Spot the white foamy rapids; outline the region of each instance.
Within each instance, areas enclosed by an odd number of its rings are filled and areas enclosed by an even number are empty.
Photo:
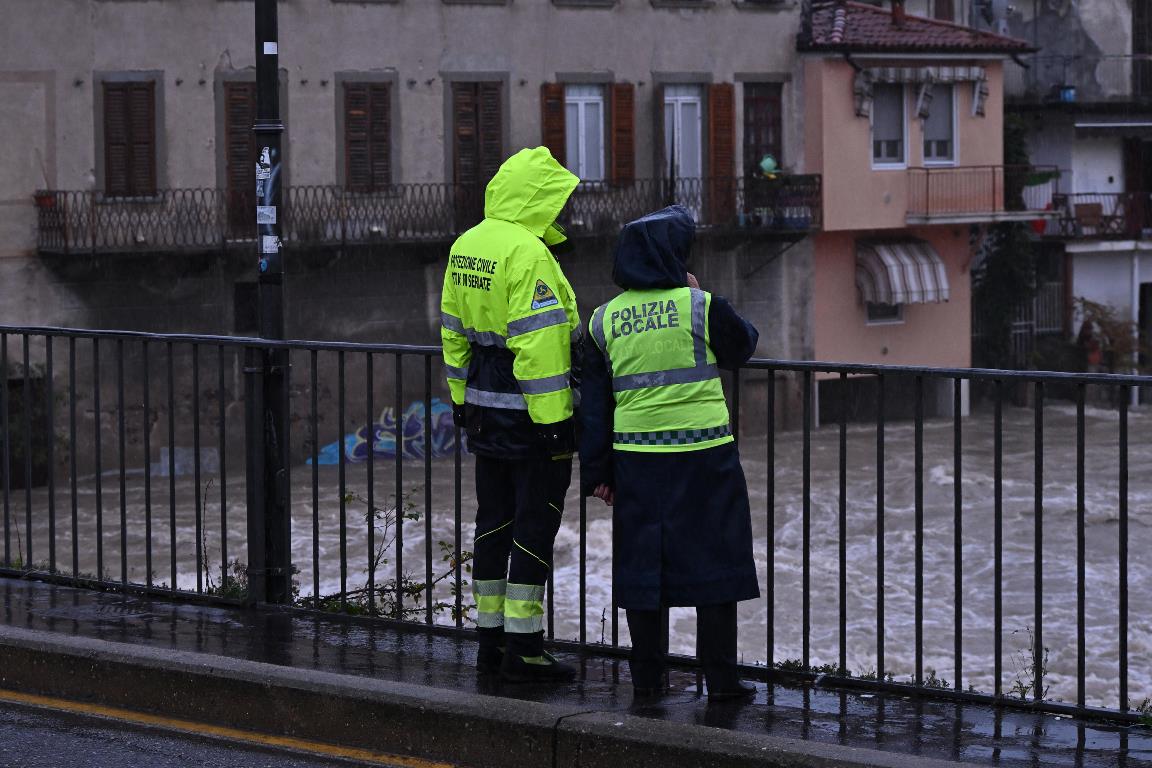
[[[746,438],[740,446],[752,504],[754,550],[764,598],[740,605],[742,659],[749,664],[800,658],[803,646],[804,504],[801,434],[781,432],[775,439],[774,499],[767,499],[768,447],[765,438]],[[1086,700],[1090,705],[1119,706],[1119,532],[1120,525],[1118,415],[1110,410],[1085,409],[1084,530]],[[1077,459],[1075,407],[1057,403],[1044,408],[1042,512],[1042,635],[1049,698],[1075,702],[1077,692]],[[1035,630],[1034,594],[1036,563],[1035,433],[1031,409],[1005,408],[1003,417],[1001,689],[1030,684],[1034,665],[1029,632]],[[962,421],[960,589],[963,686],[993,691],[995,508],[992,418],[979,413]],[[341,552],[348,590],[365,585],[370,559],[366,465],[346,467],[346,491],[359,497],[345,502],[343,551],[338,468],[318,467],[318,503],[314,510],[311,467],[293,468],[293,554],[301,595],[337,593],[341,587]],[[951,683],[955,681],[956,588],[953,426],[949,419],[924,423],[923,474],[923,664]],[[884,670],[902,681],[914,675],[916,601],[916,483],[913,426],[900,422],[885,427],[883,507]],[[875,426],[851,425],[847,431],[845,518],[846,665],[857,675],[879,667],[877,619],[878,541]],[[840,504],[838,429],[813,430],[809,501],[810,661],[813,665],[839,662]],[[1152,563],[1139,556],[1152,547],[1152,412],[1142,407],[1128,415],[1128,693],[1135,703],[1152,694],[1152,593],[1143,587],[1152,580]],[[118,470],[102,483],[102,536],[97,537],[96,478],[77,478],[78,572],[96,574],[99,554],[105,578],[120,579],[121,549],[126,546],[129,581],[147,580],[146,507],[141,473],[127,473],[124,504],[125,536],[121,538]],[[427,565],[425,515],[430,512],[433,578],[449,570],[438,542],[453,543],[457,535],[451,459],[432,462],[431,507],[426,509],[423,463],[405,462],[402,486],[406,507],[422,516],[403,523],[403,572],[423,583]],[[176,584],[183,589],[197,589],[197,538],[202,552],[199,582],[203,589],[220,582],[222,525],[218,479],[198,490],[183,476],[176,483]],[[611,579],[611,510],[590,498],[587,513],[583,627],[589,641],[612,640]],[[555,547],[553,618],[556,637],[580,638],[580,530],[576,487],[572,487]],[[151,548],[154,583],[171,582],[171,516],[167,479],[152,479]],[[227,560],[247,560],[244,472],[233,471],[227,481]],[[57,569],[72,572],[71,483],[62,471],[56,478],[55,524]],[[49,559],[49,515],[46,489],[33,491],[33,562]],[[466,457],[462,473],[459,534],[463,550],[471,549],[474,490],[472,461]],[[692,653],[696,626],[691,608],[672,611],[670,649]],[[374,505],[390,509],[396,489],[394,461],[373,465]],[[23,493],[12,493],[8,522],[12,553],[27,547]],[[396,542],[390,539],[376,570],[377,585],[395,577]],[[767,644],[769,560],[774,574],[772,648]],[[452,577],[439,581],[432,599],[452,604]],[[629,639],[622,611],[616,624],[621,644]],[[454,623],[449,610],[435,613],[436,622]],[[203,510],[196,524],[197,496]]]

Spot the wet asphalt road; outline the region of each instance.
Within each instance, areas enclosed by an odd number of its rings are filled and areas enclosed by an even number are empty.
[[[242,766],[246,768],[331,768],[382,764],[320,758],[298,753],[267,749],[97,718],[0,702],[0,768],[220,768],[224,766]]]

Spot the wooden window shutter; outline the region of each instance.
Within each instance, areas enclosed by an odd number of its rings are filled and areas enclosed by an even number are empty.
[[[503,122],[502,115],[502,84],[497,82],[480,82],[478,88],[479,163],[479,184],[485,186],[495,174],[504,159]]]
[[[935,0],[934,7],[934,18],[951,22],[955,21],[955,15],[954,0]]]
[[[555,83],[542,83],[541,88],[541,111],[542,143],[562,165],[567,165],[566,123],[565,108],[565,89],[563,84]]]
[[[224,82],[225,118],[225,167],[229,223],[233,236],[251,236],[254,232],[255,183],[254,178],[255,150],[255,136],[253,132],[256,110],[256,85],[252,82]]]
[[[708,168],[711,219],[713,223],[721,223],[735,216],[735,130],[734,87],[732,83],[717,83],[709,86],[708,111],[708,139],[709,143]]]
[[[632,83],[617,83],[610,86],[611,92],[610,117],[611,121],[611,170],[610,179],[612,183],[620,185],[631,185],[635,179],[635,132],[634,127],[635,103],[635,89]]]
[[[391,182],[391,105],[389,84],[375,83],[344,83],[345,143],[346,183],[349,189],[360,191],[372,191],[387,187]]]
[[[453,162],[454,182],[463,185],[474,185],[478,183],[477,157],[478,153],[478,133],[476,83],[453,83],[454,155]]]
[[[107,83],[103,84],[104,103],[105,191],[107,195],[122,196],[154,195],[156,190],[155,89],[154,82]]]

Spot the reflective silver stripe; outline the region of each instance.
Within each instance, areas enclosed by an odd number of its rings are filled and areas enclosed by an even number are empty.
[[[543,622],[543,614],[528,618],[506,618],[504,622],[505,632],[530,634],[538,632],[542,630]]]
[[[567,311],[559,308],[521,318],[508,323],[508,338],[513,337],[551,326],[564,325],[568,323]]]
[[[470,342],[482,346],[491,346],[500,348],[504,348],[507,346],[505,337],[495,332],[485,331],[478,331],[471,329],[467,329],[465,333]]]
[[[505,621],[503,613],[478,612],[477,619],[477,626],[483,628],[496,628],[505,626]]]
[[[503,596],[506,594],[508,585],[506,579],[498,580],[474,580],[472,591],[474,595],[481,596]]]
[[[518,393],[504,393],[481,390],[468,387],[465,391],[465,402],[480,406],[516,410],[527,410],[528,406],[522,394]]]
[[[532,585],[509,583],[507,586],[506,600],[513,600],[542,602],[545,594],[545,589],[543,585]]]
[[[445,364],[445,367],[447,378],[452,379],[467,380],[468,368],[452,366]]]
[[[454,332],[462,334],[464,333],[464,327],[461,319],[455,316],[441,312],[441,322],[443,327]]]
[[[537,379],[525,380],[518,380],[521,389],[524,394],[537,395],[561,391],[569,387],[569,380],[570,372],[567,371],[562,374]]]
[[[694,361],[697,368],[707,365],[707,351],[705,338],[706,334],[706,294],[699,289],[691,288],[691,319],[693,342]]]
[[[613,391],[619,391],[706,381],[719,377],[719,372],[716,365],[705,365],[701,367],[676,369],[624,375],[612,378]]]
[[[613,368],[611,359],[607,352],[606,340],[603,327],[603,319],[607,304],[599,306],[594,312],[590,326],[592,336],[596,345],[604,358],[609,377],[611,377]]]

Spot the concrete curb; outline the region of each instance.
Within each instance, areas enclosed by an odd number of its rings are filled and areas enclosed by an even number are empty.
[[[164,650],[0,625],[0,688],[105,705],[147,713],[396,754],[442,760],[473,768],[503,768],[512,762],[526,768],[596,768],[689,766],[736,768],[767,765],[782,768],[953,768],[959,764],[914,756],[659,721],[618,712],[591,712],[575,707],[518,700],[186,652]]]

